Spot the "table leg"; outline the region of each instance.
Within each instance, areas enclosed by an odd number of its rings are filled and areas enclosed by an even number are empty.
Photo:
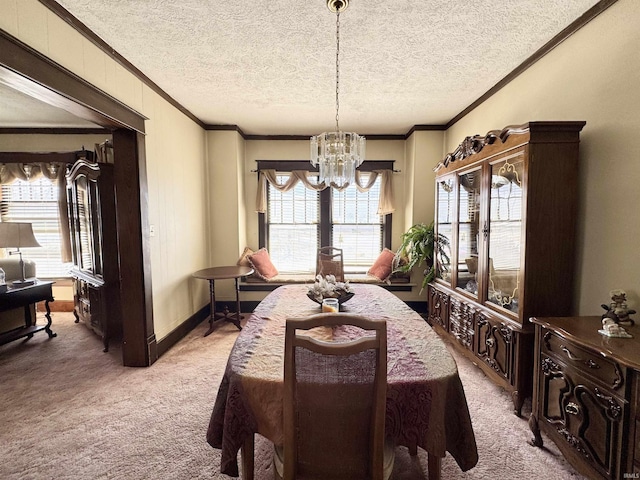
[[[210,286],[210,306],[211,314],[209,319],[210,327],[204,335],[205,337],[212,333],[214,328],[215,312],[215,289],[214,280],[210,278],[209,282]]]
[[[241,314],[240,302],[239,297],[239,284],[237,276],[235,279],[236,299],[236,306],[235,321],[232,320],[232,322],[239,330],[243,330],[240,324],[240,320],[243,318]]]
[[[441,476],[441,458],[436,456],[429,453],[428,456],[428,480],[440,480]]]
[[[252,433],[244,442],[241,448],[242,472],[242,476],[243,480],[254,480],[254,434]]]
[[[45,307],[46,311],[45,316],[47,319],[47,325],[45,326],[45,330],[50,338],[56,337],[57,335],[56,333],[52,332],[51,327],[50,329],[52,322],[50,312],[51,314],[51,311],[49,305],[49,300],[45,300]]]

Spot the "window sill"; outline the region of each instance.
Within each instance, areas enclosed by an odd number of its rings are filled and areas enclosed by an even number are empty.
[[[239,284],[240,291],[272,291],[282,285],[289,284],[314,284],[315,278],[307,274],[303,275],[287,275],[283,274],[275,277],[269,280],[263,280],[258,277],[253,276],[243,279]],[[350,284],[363,283],[378,285],[390,291],[411,291],[416,284],[410,283],[408,278],[397,278],[391,279],[389,283],[385,282],[381,282],[370,276],[360,274],[356,275],[345,274],[345,278]]]

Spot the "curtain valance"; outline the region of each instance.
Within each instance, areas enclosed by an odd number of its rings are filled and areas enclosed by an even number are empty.
[[[267,182],[280,192],[286,192],[292,189],[301,181],[306,188],[316,191],[324,190],[327,186],[324,182],[318,183],[313,183],[309,180],[309,176],[317,175],[317,173],[303,170],[293,170],[288,176],[287,180],[283,183],[278,182],[276,171],[272,169],[259,170],[259,178],[256,202],[256,212],[265,214],[267,206]],[[367,181],[364,185],[361,172],[356,169],[355,176],[355,185],[359,192],[366,192],[370,190],[380,175],[381,183],[378,211],[378,215],[385,215],[391,213],[395,210],[393,206],[393,200],[392,183],[391,178],[392,174],[392,170],[376,170],[369,172]],[[339,188],[333,184],[330,186],[340,191],[347,187]],[[281,176],[285,174],[280,173]]]
[[[58,194],[58,210],[59,226],[61,234],[61,258],[64,263],[72,261],[66,187],[66,163],[50,162],[40,162],[38,163],[4,163],[0,164],[0,184],[8,184],[12,183],[16,180],[20,180],[29,182],[34,181],[44,176],[50,180],[57,186]]]

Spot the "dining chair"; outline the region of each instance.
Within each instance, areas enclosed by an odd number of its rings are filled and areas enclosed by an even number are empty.
[[[319,248],[317,254],[316,273],[324,276],[329,275],[334,275],[337,281],[344,282],[343,250],[339,248],[331,246],[327,246]]]
[[[286,319],[285,340],[283,417],[284,421],[284,444],[274,448],[275,478],[284,480],[319,479],[362,479],[383,480],[388,479],[393,468],[394,456],[394,442],[385,439],[385,426],[387,351],[386,321],[368,319],[359,315],[339,314],[319,314],[304,318]],[[346,338],[334,341],[320,340],[311,336],[309,330],[320,326],[334,326],[342,332]]]

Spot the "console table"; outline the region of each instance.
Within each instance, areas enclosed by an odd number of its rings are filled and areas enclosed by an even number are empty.
[[[532,444],[541,448],[544,443],[539,431],[546,433],[572,465],[581,473],[592,479],[640,478],[640,410],[638,406],[640,398],[640,326],[624,327],[634,338],[616,338],[603,336],[597,332],[602,326],[601,317],[584,317],[532,318],[536,332],[536,361],[532,412],[529,423],[534,436]]]
[[[55,283],[51,281],[41,281],[37,280],[33,285],[17,288],[10,288],[5,292],[0,294],[0,312],[8,311],[15,308],[24,307],[25,325],[23,326],[0,334],[0,345],[2,345],[23,337],[31,337],[38,331],[45,330],[50,338],[58,336],[51,331],[51,319],[49,302],[55,301],[52,294],[52,285]],[[44,300],[46,312],[45,316],[48,322],[44,325],[36,325],[36,318],[32,317],[30,305]]]
[[[209,319],[210,327],[204,336],[208,336],[213,331],[216,317],[231,322],[241,331],[240,321],[243,317],[240,313],[239,288],[238,279],[250,275],[255,271],[252,268],[244,266],[221,266],[219,267],[212,267],[195,272],[193,276],[197,278],[208,280],[210,285],[210,306],[211,314]],[[230,312],[226,304],[222,313],[216,313],[215,308],[216,301],[215,298],[215,280],[221,280],[224,279],[235,279],[236,303],[236,312],[229,315]]]

